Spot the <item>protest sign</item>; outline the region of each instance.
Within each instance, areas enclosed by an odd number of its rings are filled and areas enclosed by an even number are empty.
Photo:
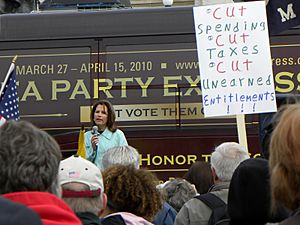
[[[194,7],[194,20],[201,82],[202,98],[205,117],[231,115],[260,113],[276,111],[276,98],[275,94],[269,41],[268,30],[266,15],[265,2],[259,2],[237,3]]]

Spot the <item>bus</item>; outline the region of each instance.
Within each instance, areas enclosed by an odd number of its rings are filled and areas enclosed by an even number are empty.
[[[226,141],[238,141],[236,117],[223,117],[205,118],[203,113],[199,66],[197,55],[192,7],[168,7],[166,8],[149,8],[70,12],[45,12],[25,14],[9,14],[0,16],[0,77],[2,82],[14,55],[18,55],[15,71],[16,75],[21,119],[27,120],[51,134],[59,142],[64,158],[76,153],[79,132],[82,125],[88,130],[91,125],[89,115],[92,103],[100,99],[107,99],[114,105],[118,127],[123,130],[130,145],[139,150],[141,167],[151,169],[162,181],[174,177],[181,177],[196,160],[209,161],[211,153],[216,146]],[[300,89],[300,46],[299,29],[295,28],[278,35],[270,37],[272,61],[276,94],[297,94]],[[261,150],[260,146],[261,114],[246,115],[246,126],[249,154],[253,157],[259,157]]]

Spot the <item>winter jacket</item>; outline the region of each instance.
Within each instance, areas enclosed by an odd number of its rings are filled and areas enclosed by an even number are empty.
[[[168,203],[164,202],[163,207],[157,214],[153,222],[156,225],[173,225],[177,214],[176,210],[171,206]]]
[[[30,225],[42,225],[42,222],[39,217],[35,212],[23,205],[9,201],[9,200],[4,198],[0,198],[0,225]]]
[[[175,225],[207,225],[212,212],[212,211],[206,204],[199,200],[195,198],[193,198],[186,202],[178,213],[175,220]],[[221,199],[226,203],[227,203],[228,192],[229,186],[229,182],[222,182],[224,183],[219,183],[213,186],[210,191],[213,195],[214,194]]]
[[[30,208],[37,213],[40,217],[44,225],[82,225],[82,224],[73,211],[69,208],[67,204],[60,199],[54,195],[46,192],[41,192],[34,191],[30,192],[16,192],[5,194],[2,196],[12,201],[20,203],[25,205]]]
[[[90,212],[76,212],[77,217],[80,219],[83,225],[101,225],[100,220],[100,218],[94,214]]]

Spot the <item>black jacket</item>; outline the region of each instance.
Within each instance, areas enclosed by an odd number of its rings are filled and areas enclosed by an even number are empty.
[[[10,201],[4,198],[0,197],[0,225],[30,225],[42,225],[42,223],[39,217],[35,212],[23,205],[13,202]]]
[[[77,212],[76,214],[79,219],[80,219],[83,224],[84,225],[101,225],[99,217],[92,213],[88,212]]]
[[[238,166],[233,175],[230,184],[228,198],[228,213],[230,217],[230,225],[261,225],[269,222],[273,223],[282,221],[288,215],[286,211],[279,211],[275,214],[271,216],[270,209],[270,187],[269,178],[270,180],[268,161],[264,159],[256,159],[252,158],[244,161]]]
[[[101,224],[104,225],[126,225],[126,224],[121,215],[113,215],[115,216],[110,216],[105,218],[101,220]]]

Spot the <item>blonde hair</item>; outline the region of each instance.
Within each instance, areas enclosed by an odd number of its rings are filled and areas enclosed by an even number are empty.
[[[272,209],[274,212],[278,207],[282,205],[292,210],[299,208],[300,198],[300,192],[299,188],[300,184],[300,136],[299,138],[300,130],[300,104],[287,105],[281,112],[279,120],[271,136],[270,149],[270,161],[269,161],[271,177],[271,187]]]

